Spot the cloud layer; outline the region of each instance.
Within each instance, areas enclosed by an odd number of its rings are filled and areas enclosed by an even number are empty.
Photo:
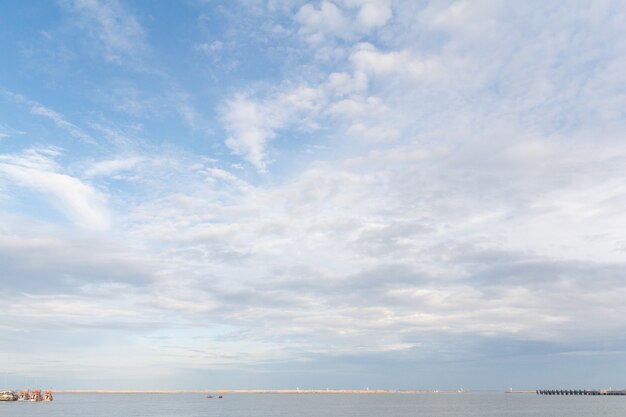
[[[66,75],[41,66],[38,79],[4,81],[0,125],[0,284],[15,289],[0,295],[3,318],[0,352],[17,358],[5,370],[13,381],[37,378],[59,387],[127,388],[235,388],[324,386],[330,374],[340,387],[422,388],[497,388],[592,380],[604,386],[618,385],[623,357],[626,242],[622,225],[626,224],[626,148],[624,144],[624,8],[617,2],[589,2],[572,7],[557,4],[447,1],[430,2],[326,0],[318,2],[259,2],[245,9],[231,2],[177,5],[175,13],[155,5],[144,9],[117,2],[61,2],[43,28],[36,20],[23,23],[33,30],[17,35],[28,50],[12,51],[17,70],[45,57],[58,67],[74,61]],[[59,92],[51,81],[64,85],[71,81],[76,88]],[[178,30],[168,31],[169,13],[175,14]],[[613,372],[592,374],[612,362]]]

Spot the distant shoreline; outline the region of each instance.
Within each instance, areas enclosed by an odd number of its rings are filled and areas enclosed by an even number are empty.
[[[214,390],[54,390],[55,394],[438,394],[460,393],[457,391],[447,390],[335,390],[254,390],[232,390],[216,389]]]

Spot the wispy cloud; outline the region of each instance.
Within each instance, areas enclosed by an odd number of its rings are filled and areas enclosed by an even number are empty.
[[[0,124],[0,140],[7,138],[13,137],[15,136],[24,135],[26,132],[12,128],[2,124]]]
[[[59,113],[43,105],[20,94],[9,92],[4,92],[10,97],[20,103],[29,107],[32,114],[46,118],[52,121],[60,128],[67,132],[73,137],[81,140],[92,145],[97,143],[95,139],[85,132],[79,127],[73,123],[67,121],[65,117]]]
[[[30,149],[21,154],[0,156],[0,172],[5,179],[19,186],[29,188],[38,193],[71,221],[81,227],[103,230],[109,226],[110,220],[109,214],[106,208],[106,197],[100,191],[76,178],[60,172],[61,168],[53,159],[58,155],[58,150],[51,148]]]
[[[122,6],[117,0],[104,2],[99,0],[62,0],[61,5],[73,13],[77,18],[76,23],[98,40],[103,50],[106,60],[121,64],[128,62],[137,62],[138,58],[148,49],[144,40],[145,32],[139,21]]]
[[[126,158],[113,159],[98,161],[88,168],[85,173],[88,177],[105,176],[112,176],[121,172],[131,170],[137,166],[137,164],[142,162],[143,158],[139,156],[124,157]]]

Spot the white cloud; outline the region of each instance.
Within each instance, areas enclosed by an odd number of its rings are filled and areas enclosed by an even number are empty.
[[[334,72],[329,75],[328,80],[329,88],[335,95],[343,96],[354,93],[360,93],[366,90],[368,86],[368,79],[365,73],[359,72],[354,73],[353,75],[345,72]]]
[[[104,230],[109,227],[110,217],[106,207],[106,197],[92,186],[72,176],[59,172],[60,168],[52,159],[57,152],[53,149],[31,149],[20,155],[0,155],[0,173],[9,181],[19,186],[28,188],[36,191],[69,219],[80,227],[98,230]]]
[[[326,112],[345,126],[345,131],[349,136],[369,142],[388,141],[396,139],[400,136],[400,130],[401,124],[390,109],[379,98],[375,97],[349,96],[352,98],[345,98],[337,101],[329,105]]]
[[[144,30],[136,18],[126,11],[117,0],[110,1],[90,0],[64,0],[60,3],[69,10],[77,15],[79,25],[89,33],[99,40],[104,49],[105,58],[109,61],[120,63],[133,62],[146,51],[147,47],[144,40]]]
[[[375,76],[385,76],[402,75],[410,77],[419,77],[427,75],[432,75],[439,71],[441,67],[436,60],[430,59],[421,59],[413,56],[409,51],[393,52],[384,53],[379,51],[376,47],[368,43],[361,43],[356,45],[350,56],[350,60],[356,71]]]
[[[134,169],[145,158],[136,156],[105,160],[97,162],[85,170],[85,174],[87,177],[108,176],[113,176],[117,173]]]
[[[540,235],[558,217],[561,226],[579,236],[581,222],[610,234],[609,242],[615,243],[619,233],[610,232],[610,224],[624,221],[616,211],[605,222],[606,211],[596,212],[611,198],[618,208],[622,189],[614,183],[595,193],[586,190],[579,192],[596,196],[583,206],[571,204],[580,200],[576,178],[560,186],[558,194],[529,193],[526,184],[513,181],[485,185],[465,171],[474,155],[462,151],[433,153],[410,146],[388,149],[345,164],[320,163],[287,182],[271,188],[248,187],[222,205],[192,205],[192,212],[209,211],[220,221],[187,222],[188,211],[166,211],[163,219],[178,226],[151,237],[177,242],[185,263],[192,263],[200,281],[204,275],[229,277],[228,284],[218,285],[225,299],[243,303],[233,310],[222,310],[229,319],[250,321],[250,326],[260,325],[250,317],[271,322],[275,330],[285,335],[306,334],[315,329],[319,339],[307,348],[325,350],[318,342],[325,337],[341,345],[346,333],[369,341],[371,351],[384,351],[397,344],[397,340],[375,343],[370,339],[380,332],[402,331],[404,335],[426,331],[481,334],[487,336],[510,334],[524,338],[555,341],[566,337],[573,323],[580,323],[574,311],[565,306],[575,302],[584,275],[577,262],[594,263],[605,246],[598,246],[584,254],[575,248],[557,247],[564,233],[550,232],[551,240]],[[571,287],[558,289],[571,295],[556,305],[544,294],[557,283],[544,278],[557,268],[571,280]],[[542,215],[525,218],[517,213],[520,195],[537,203]],[[211,168],[211,177],[233,182],[233,174]],[[277,305],[281,312],[289,311],[290,323],[276,325]],[[497,173],[507,178],[512,173],[507,166],[499,166]],[[342,317],[341,323],[327,326],[328,317]],[[523,157],[522,161],[529,170],[536,159]],[[602,256],[608,268],[619,258]],[[585,331],[595,331],[590,319]],[[503,285],[504,278],[515,281],[510,285]],[[541,257],[528,253],[539,249]],[[506,230],[506,240],[499,237]],[[439,175],[422,175],[437,171]]]
[[[498,10],[502,5],[495,1],[491,0],[481,0],[477,1],[457,0],[458,1],[434,3],[423,11],[424,17],[428,16],[427,24],[434,29],[445,29],[460,33],[465,37],[470,36],[474,37],[488,34],[490,31],[499,29],[495,20]]]
[[[269,113],[263,106],[241,95],[235,97],[227,103],[224,112],[223,120],[232,134],[226,141],[226,145],[236,153],[243,156],[249,162],[260,170],[265,170],[267,164],[265,151],[267,142],[275,137],[274,129],[281,127],[284,123],[283,116]]]
[[[225,143],[234,152],[242,156],[259,170],[264,171],[267,167],[267,143],[275,138],[278,130],[298,122],[301,128],[316,128],[312,117],[321,109],[325,100],[325,95],[324,91],[306,86],[301,86],[280,91],[265,99],[256,100],[241,94],[237,95],[225,103],[222,113],[222,120],[230,134]]]
[[[347,0],[340,2],[335,2],[323,0],[317,8],[309,3],[302,6],[296,14],[295,19],[300,26],[298,33],[313,45],[318,45],[328,41],[332,41],[336,38],[347,40],[353,40],[376,29],[385,25],[392,16],[391,0]]]
[[[535,140],[528,140],[524,141],[520,140],[508,149],[504,151],[504,154],[514,159],[541,159],[545,160],[548,158],[555,157],[553,144],[547,141]]]
[[[296,16],[296,21],[302,25],[299,33],[312,43],[319,43],[325,40],[326,36],[339,36],[348,34],[348,21],[339,7],[329,1],[325,0],[321,2],[319,9],[309,4],[307,4],[301,7]]]
[[[292,128],[297,124],[301,128],[315,128],[320,122],[321,117],[330,115],[342,125],[346,134],[369,142],[388,141],[399,138],[405,112],[395,113],[380,98],[366,95],[370,78],[394,85],[404,82],[431,80],[438,72],[439,64],[433,60],[414,57],[409,51],[382,53],[369,43],[360,43],[355,46],[349,60],[354,72],[331,72],[326,81],[315,86],[286,87],[275,92],[265,99],[254,99],[242,94],[237,95],[226,103],[222,112],[222,121],[230,134],[225,145],[262,171],[266,170],[268,165],[267,154],[268,145],[283,129]]]
[[[400,136],[400,132],[396,129],[383,126],[374,126],[361,122],[357,122],[350,125],[346,131],[347,134],[353,137],[367,141],[373,142],[384,141],[392,141]]]
[[[210,53],[218,52],[222,50],[224,47],[224,43],[221,41],[217,41],[217,40],[210,43],[202,43],[196,44],[194,45],[194,49],[200,51]]]
[[[357,6],[358,10],[355,23],[362,33],[366,33],[375,28],[384,26],[392,16],[391,0],[345,0],[345,3],[350,6]]]

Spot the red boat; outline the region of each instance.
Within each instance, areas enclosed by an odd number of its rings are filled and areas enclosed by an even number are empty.
[[[44,394],[43,401],[53,401],[53,397],[52,392],[51,390],[46,390]]]
[[[43,396],[41,392],[41,390],[32,390],[30,393],[30,401],[36,402],[43,401]]]

